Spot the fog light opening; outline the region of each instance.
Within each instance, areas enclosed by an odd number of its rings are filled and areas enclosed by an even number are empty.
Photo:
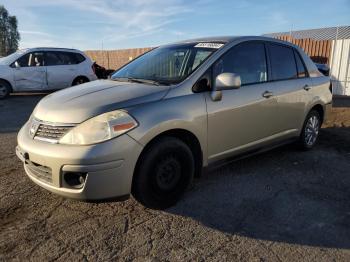
[[[87,174],[86,173],[74,172],[68,172],[64,173],[64,178],[65,182],[69,187],[76,188],[82,188],[84,185],[86,178]]]

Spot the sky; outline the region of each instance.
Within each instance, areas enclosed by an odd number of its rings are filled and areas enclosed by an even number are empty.
[[[76,48],[83,50],[104,49],[117,49],[156,46],[180,40],[207,36],[230,35],[260,35],[266,33],[345,25],[350,25],[350,0],[235,0],[123,0],[0,0],[0,4],[4,5],[11,14],[17,16],[21,37],[20,48],[42,46]]]

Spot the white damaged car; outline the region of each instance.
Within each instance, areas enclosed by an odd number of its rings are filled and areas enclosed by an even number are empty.
[[[70,86],[92,81],[97,79],[95,74],[92,60],[82,52],[75,49],[53,48],[32,48],[18,51],[6,57],[0,58],[0,99],[7,97],[10,93],[15,92],[45,91],[62,89]]]

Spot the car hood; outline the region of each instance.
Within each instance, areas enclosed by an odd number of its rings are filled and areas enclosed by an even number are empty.
[[[125,82],[119,82],[111,80],[99,80],[68,88],[51,94],[43,98],[38,104],[33,112],[33,116],[38,119],[44,121],[58,123],[80,123],[91,117],[110,111],[145,103],[156,101],[162,99],[166,94],[170,87],[168,86],[159,86],[144,84]]]
[[[6,64],[2,64],[0,61],[0,74],[6,71],[7,73],[7,71],[11,71],[11,67],[10,67]]]

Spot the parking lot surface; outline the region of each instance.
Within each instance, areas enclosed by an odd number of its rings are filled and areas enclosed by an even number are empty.
[[[144,208],[131,198],[125,202],[87,203],[64,199],[48,192],[35,185],[26,177],[22,165],[15,155],[16,133],[28,118],[36,104],[42,96],[38,95],[14,96],[0,102],[0,260],[31,260],[36,261],[57,260],[61,261],[80,260],[116,260],[223,261],[227,260],[264,261],[350,261],[350,108],[334,108],[330,119],[323,127],[318,145],[311,151],[300,151],[293,144],[259,155],[237,161],[207,173],[195,181],[195,185],[176,206],[164,211],[155,211]]]

